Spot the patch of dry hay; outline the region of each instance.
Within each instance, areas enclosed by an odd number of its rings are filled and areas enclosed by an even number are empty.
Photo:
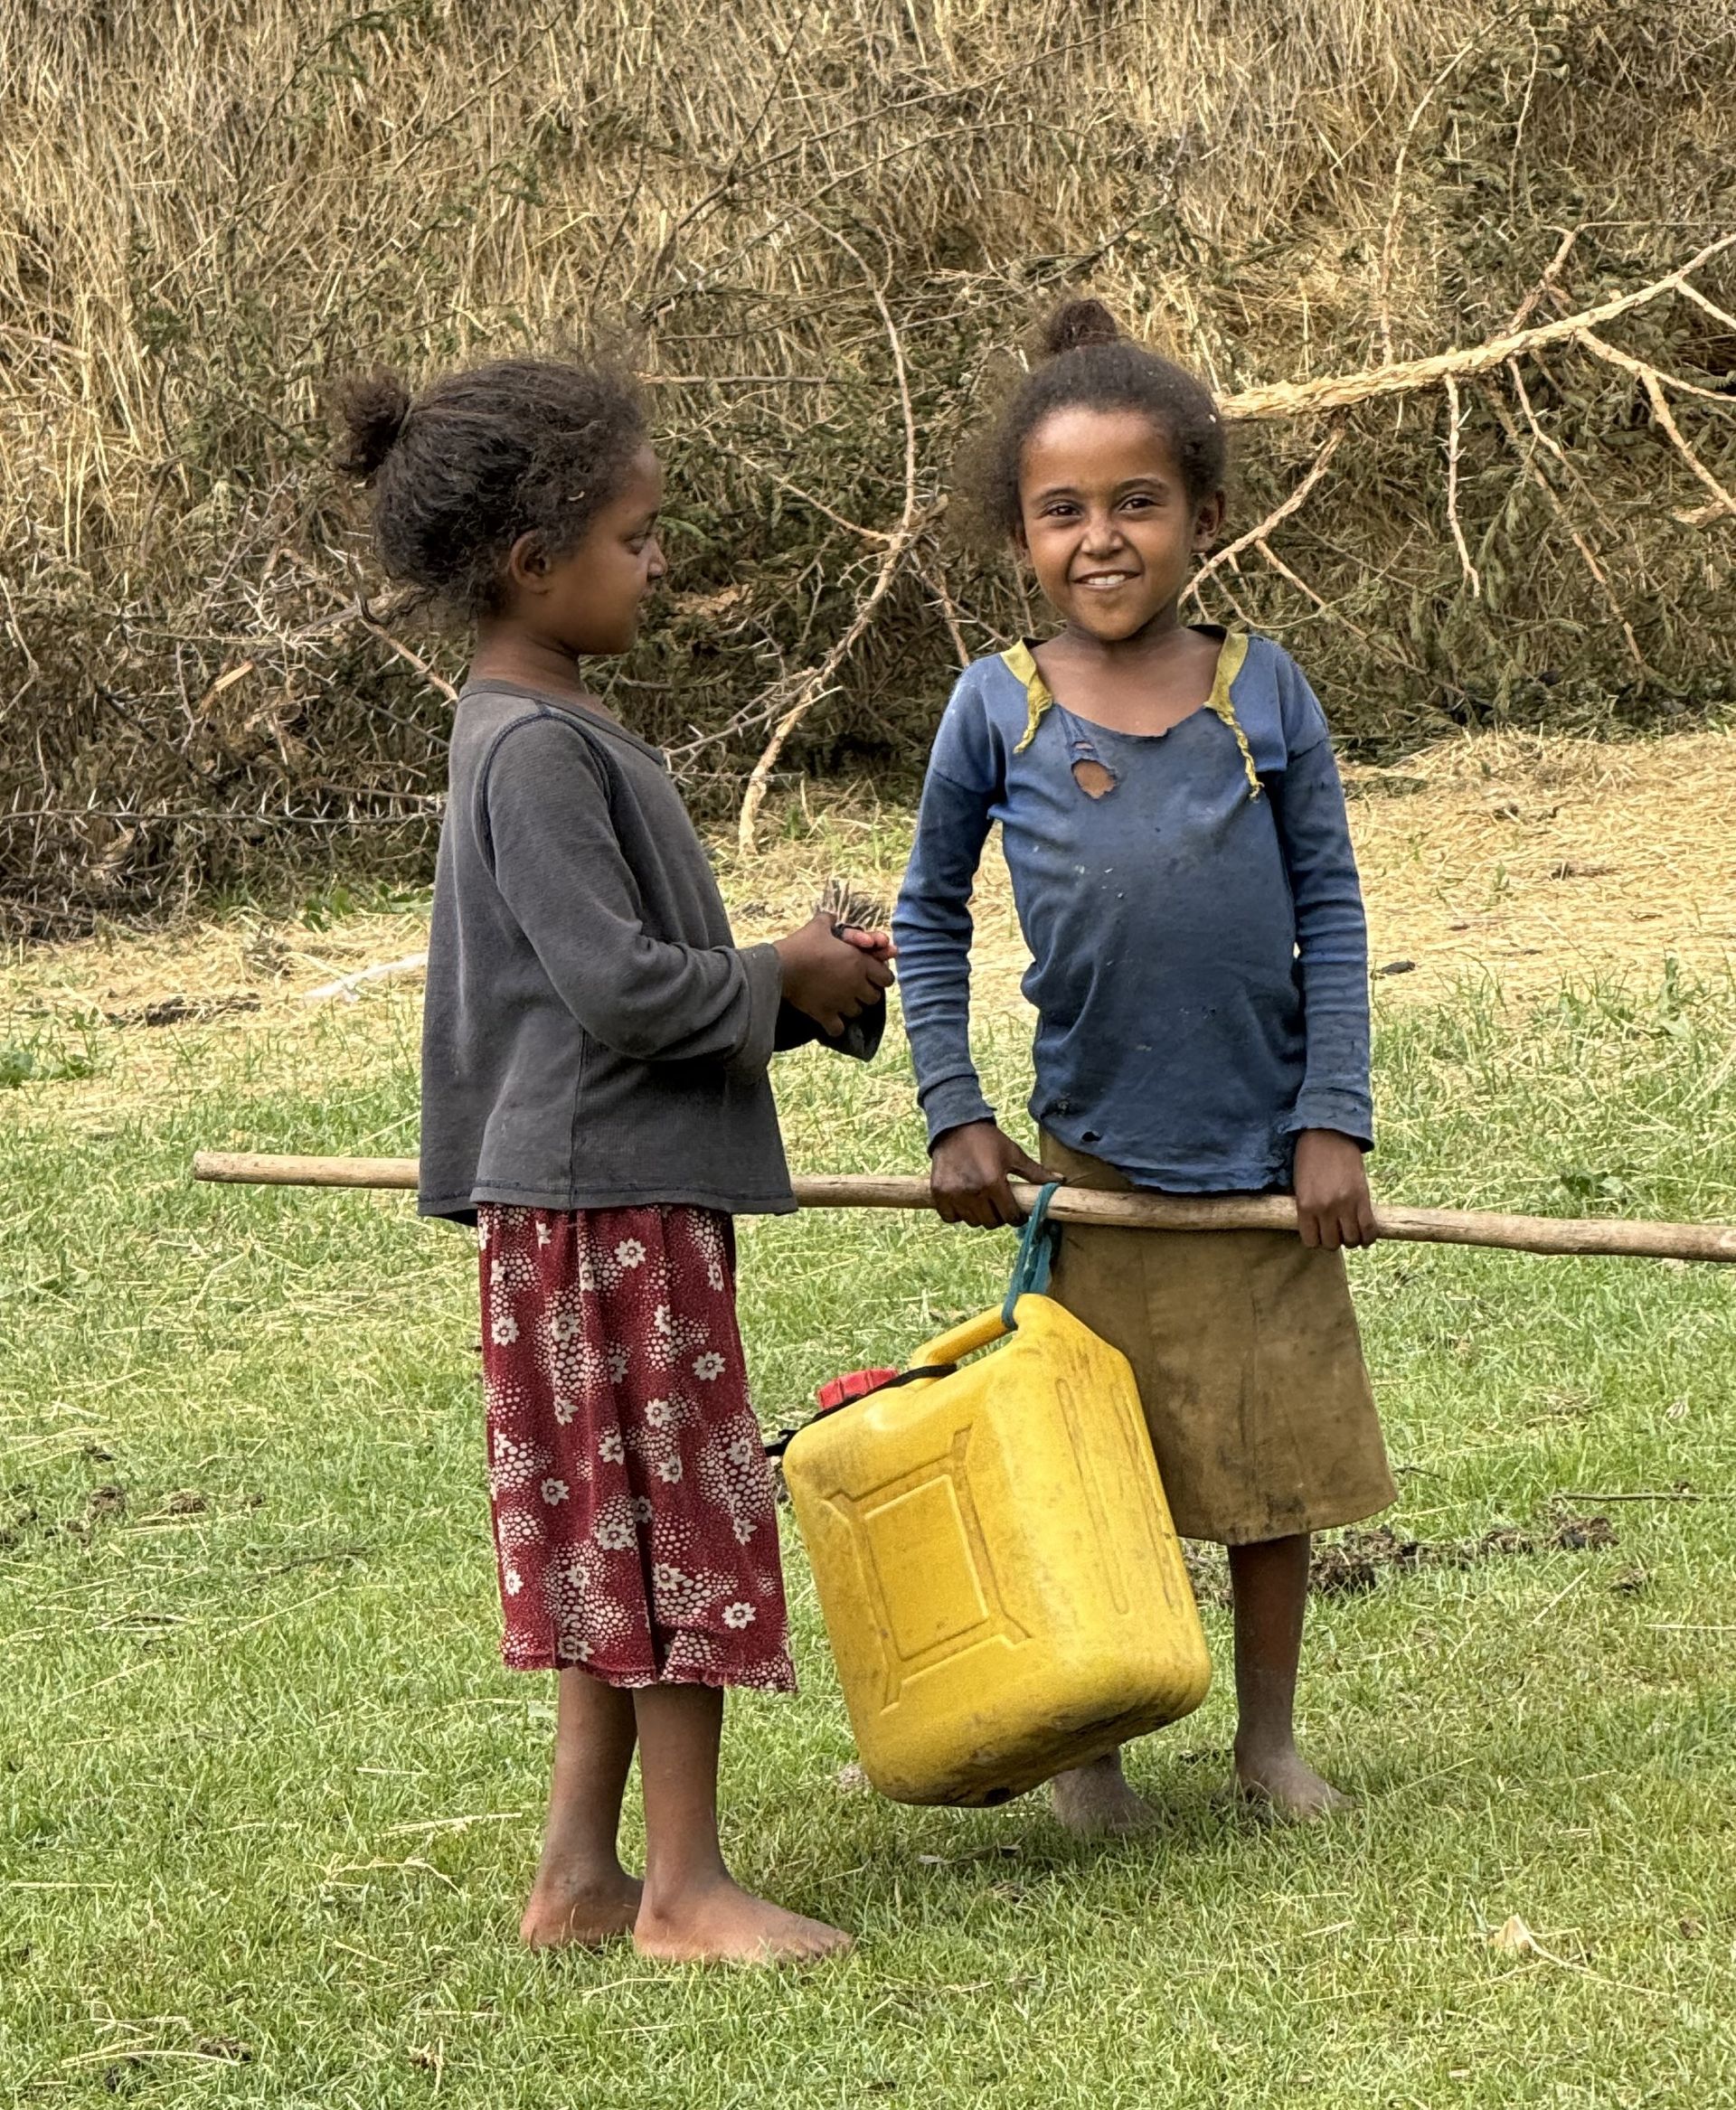
[[[1009,640],[1028,620],[1013,575],[951,536],[952,456],[1033,314],[1074,284],[1102,292],[1140,334],[1191,362],[1241,410],[1288,413],[1243,432],[1236,532],[1269,523],[1205,579],[1206,611],[1297,642],[1341,730],[1373,756],[1467,725],[1590,732],[1722,711],[1736,693],[1721,636],[1736,551],[1736,250],[1666,300],[1630,303],[1728,230],[1736,0],[1668,11],[1643,0],[1157,0],[1137,6],[1059,0],[1018,14],[991,1],[599,0],[572,24],[495,0],[397,0],[359,10],[306,0],[0,10],[0,929],[63,937],[214,887],[246,893],[342,869],[420,884],[429,870],[458,645],[380,585],[326,473],[322,391],[345,368],[394,359],[418,377],[468,356],[560,344],[609,316],[627,321],[673,461],[672,594],[615,681],[711,815],[723,814],[797,701],[778,770],[912,769],[929,732],[939,669]],[[1406,362],[1518,332],[1524,355],[1417,396],[1344,405],[1418,374]],[[1561,332],[1568,311],[1614,305],[1611,344]]]
[[[1392,993],[1429,996],[1468,974],[1486,974],[1517,993],[1618,972],[1653,978],[1668,955],[1693,971],[1716,970],[1736,957],[1736,737],[1709,734],[1623,745],[1561,738],[1498,735],[1448,742],[1429,750],[1402,772],[1350,771],[1353,821],[1370,909],[1373,967],[1410,959],[1415,971],[1383,979]]]

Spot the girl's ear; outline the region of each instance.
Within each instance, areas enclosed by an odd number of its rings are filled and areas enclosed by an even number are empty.
[[[505,567],[505,578],[515,587],[534,591],[543,584],[549,570],[549,561],[540,535],[533,531],[519,536],[509,550]]]
[[[1196,508],[1193,542],[1194,552],[1203,555],[1217,541],[1222,530],[1227,508],[1226,493],[1218,489]]]

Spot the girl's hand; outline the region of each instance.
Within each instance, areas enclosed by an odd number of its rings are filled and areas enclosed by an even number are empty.
[[[894,979],[890,965],[874,952],[834,934],[831,918],[818,911],[803,928],[774,944],[783,967],[783,995],[797,1009],[816,1021],[829,1040],[841,1035],[847,1022],[883,1000],[883,993]]]
[[[1372,1246],[1378,1235],[1363,1152],[1354,1139],[1331,1129],[1307,1129],[1297,1135],[1293,1181],[1299,1233],[1306,1246],[1328,1249]]]
[[[1041,1184],[1051,1176],[993,1121],[977,1121],[948,1131],[936,1142],[931,1154],[931,1200],[943,1220],[986,1228],[1024,1223],[1025,1213],[1011,1193],[1009,1175]]]
[[[843,940],[883,963],[890,964],[896,956],[896,949],[890,932],[866,929],[846,925],[838,932]]]

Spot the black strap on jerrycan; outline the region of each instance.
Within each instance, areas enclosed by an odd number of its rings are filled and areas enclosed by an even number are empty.
[[[1062,1182],[1052,1182],[1040,1189],[1025,1222],[1001,1315],[1005,1331],[1016,1331],[1015,1308],[1020,1296],[1046,1294],[1060,1236],[1060,1226],[1048,1219],[1050,1202]],[[908,1368],[873,1387],[874,1393],[916,1381],[950,1376],[958,1368],[956,1361]],[[840,1408],[826,1408],[796,1427],[787,1427],[764,1443],[767,1457],[780,1458],[798,1429]]]

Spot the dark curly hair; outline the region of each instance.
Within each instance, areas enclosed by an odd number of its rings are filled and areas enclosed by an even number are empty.
[[[1124,337],[1113,316],[1100,301],[1089,298],[1065,302],[1050,316],[1039,336],[1042,362],[1020,378],[989,427],[967,449],[959,467],[966,504],[991,539],[1002,542],[1016,535],[1022,522],[1019,485],[1024,450],[1032,434],[1047,417],[1061,409],[1131,410],[1146,414],[1172,446],[1190,499],[1196,504],[1224,486],[1229,453],[1223,427],[1210,391],[1184,369]]]
[[[371,486],[376,542],[389,575],[423,589],[459,616],[474,619],[496,609],[507,556],[519,537],[534,532],[552,557],[570,552],[597,513],[617,493],[647,431],[644,403],[631,374],[612,365],[508,359],[438,379],[414,399],[400,376],[382,370],[352,379],[337,393],[344,434],[336,466]]]

